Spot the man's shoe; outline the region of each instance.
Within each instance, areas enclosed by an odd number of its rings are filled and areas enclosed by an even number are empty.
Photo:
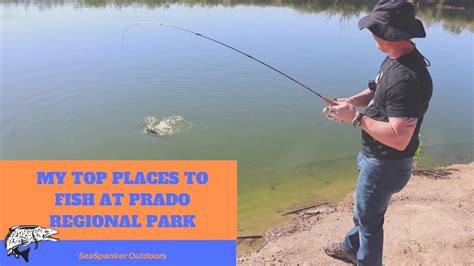
[[[356,265],[357,264],[357,260],[355,255],[344,250],[341,245],[340,243],[330,243],[323,246],[323,251],[329,256],[336,259],[340,260],[344,262],[349,263]]]

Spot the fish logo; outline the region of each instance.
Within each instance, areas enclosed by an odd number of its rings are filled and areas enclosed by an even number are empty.
[[[35,225],[21,225],[19,226],[15,226],[10,228],[8,233],[5,239],[5,247],[8,253],[7,256],[14,255],[18,259],[20,255],[26,262],[29,262],[29,254],[30,248],[23,250],[18,249],[21,246],[27,246],[34,242],[36,250],[38,247],[38,243],[42,241],[56,241],[60,240],[51,236],[60,233],[53,229],[43,227]]]

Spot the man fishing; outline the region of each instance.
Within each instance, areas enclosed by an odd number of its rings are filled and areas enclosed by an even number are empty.
[[[369,88],[358,94],[348,98],[337,99],[330,109],[333,116],[342,122],[351,123],[362,130],[362,147],[357,159],[359,173],[354,200],[353,220],[355,225],[340,243],[328,244],[322,248],[331,257],[350,263],[361,265],[382,265],[384,216],[392,194],[400,191],[407,183],[412,173],[413,159],[419,144],[418,134],[432,94],[432,81],[423,56],[416,48],[411,39],[426,36],[422,22],[415,18],[415,6],[404,0],[381,0],[376,5],[373,12],[359,21],[360,30],[366,28],[372,33],[378,49],[387,55],[375,80],[369,83]],[[356,107],[366,107],[365,113],[357,111]]]

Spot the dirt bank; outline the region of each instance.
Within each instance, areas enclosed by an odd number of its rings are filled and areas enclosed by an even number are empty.
[[[474,162],[466,165],[458,165],[427,171],[416,171],[405,189],[393,196],[386,216],[384,228],[385,232],[384,259],[384,265],[460,265],[474,265],[474,195]],[[352,195],[348,195],[346,199],[337,206],[322,206],[295,214],[291,222],[269,230],[265,235],[265,245],[258,251],[237,259],[238,265],[282,264],[305,264],[346,265],[328,257],[322,252],[321,247],[324,243],[339,241],[352,225]]]

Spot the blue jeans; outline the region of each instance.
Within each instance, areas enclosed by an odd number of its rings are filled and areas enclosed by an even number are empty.
[[[348,232],[341,244],[343,249],[357,256],[358,265],[362,265],[375,266],[382,265],[383,241],[383,230],[384,216],[388,206],[392,194],[399,192],[407,183],[411,175],[413,164],[413,157],[409,158],[397,160],[384,160],[373,158],[369,158],[360,152],[357,159],[359,174],[354,199],[354,209],[353,218],[355,226]]]

